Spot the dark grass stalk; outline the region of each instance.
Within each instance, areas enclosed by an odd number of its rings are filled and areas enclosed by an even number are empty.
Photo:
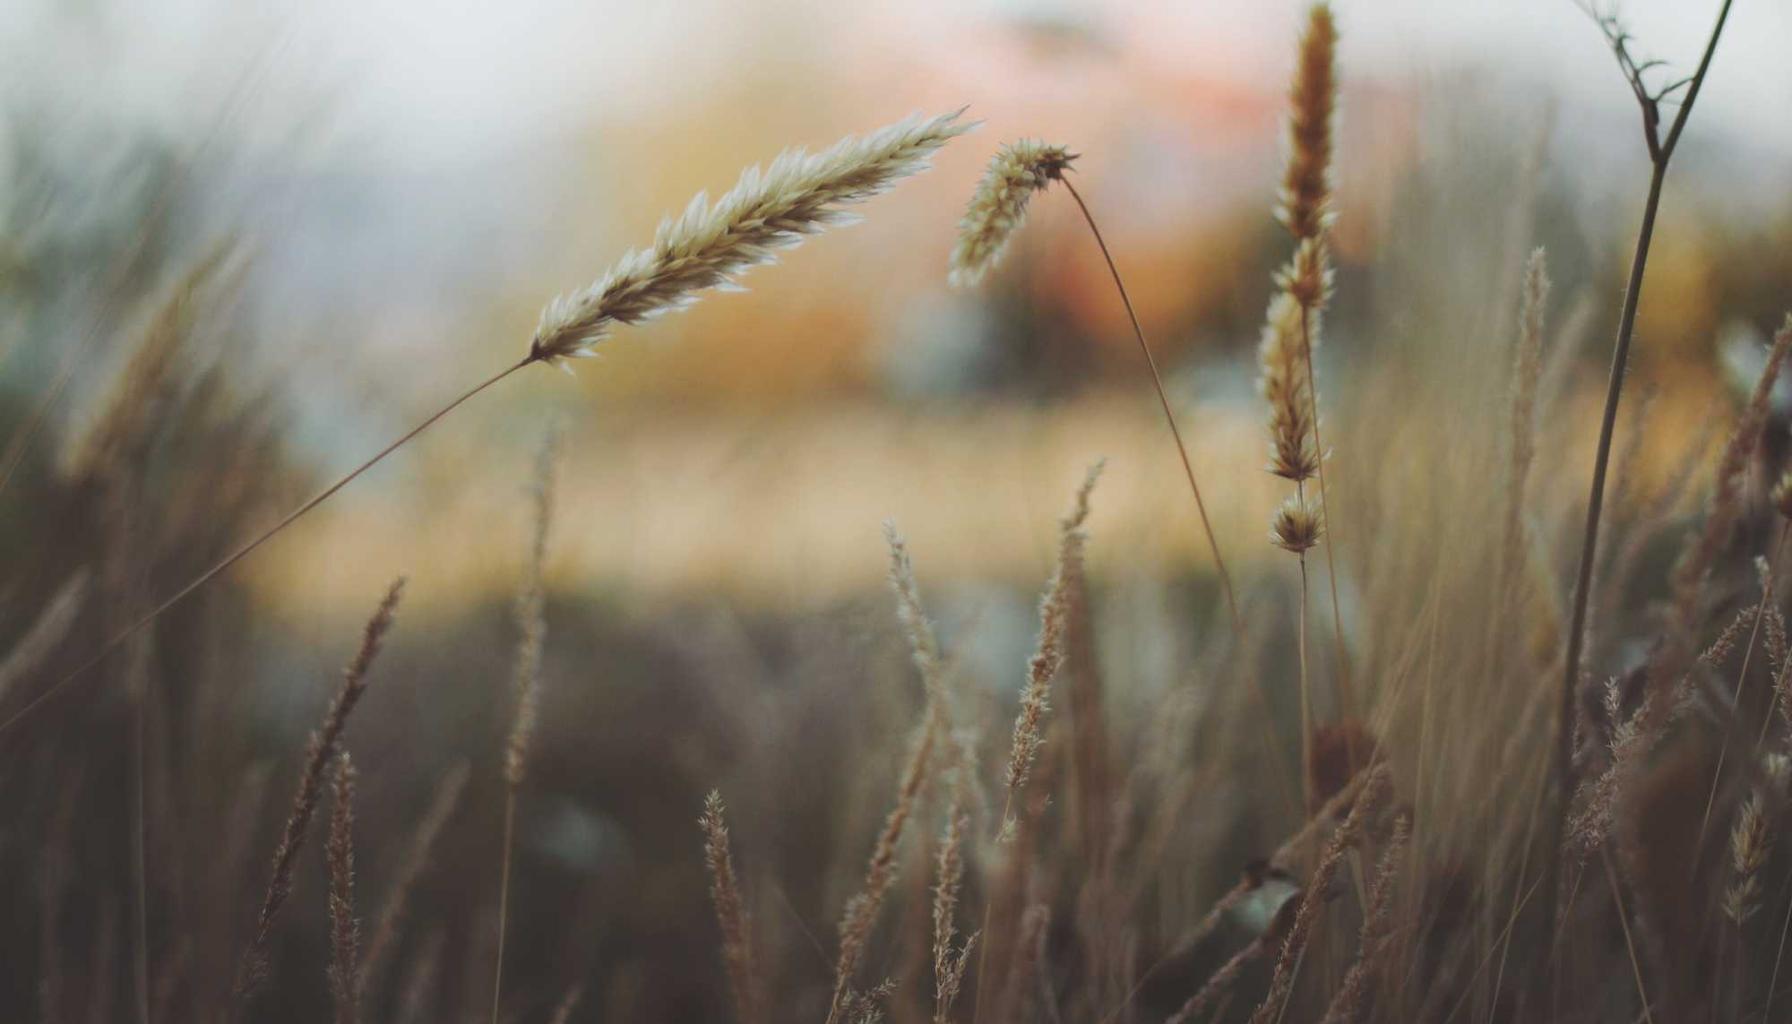
[[[348,717],[367,687],[367,674],[392,623],[404,584],[402,577],[393,583],[365,628],[361,648],[345,672],[344,679],[320,729],[312,735],[293,804],[274,857],[271,878],[259,911],[252,939],[239,962],[234,995],[239,1010],[267,979],[267,950],[275,919],[290,894],[293,871],[321,797],[325,772],[338,747]]]
[[[1154,388],[1181,461],[1223,589],[1235,634],[1242,642],[1244,629],[1231,578],[1222,556],[1183,440],[1166,393],[1158,366],[1144,335],[1132,303],[1110,251],[1086,203],[1068,179],[1061,176],[1060,180],[1076,203],[1098,246],[1115,284],[1151,376]]]
[[[349,753],[345,750],[338,755],[332,782],[332,812],[327,846],[329,875],[328,907],[331,927],[331,958],[328,972],[335,1012],[335,1024],[358,1024],[360,1017],[361,983],[359,926],[355,916],[353,835],[354,815],[355,771]]]
[[[197,590],[248,556],[441,419],[475,396],[529,365],[542,360],[534,353],[462,394],[284,517],[275,524],[197,576],[159,604],[107,640],[93,656],[53,684],[0,724],[0,738],[103,661],[124,642]]]
[[[1649,97],[1637,74],[1631,81],[1642,109],[1644,132],[1653,168],[1621,309],[1595,457],[1569,627],[1556,735],[1554,772],[1557,782],[1557,806],[1552,817],[1545,896],[1548,927],[1557,928],[1559,851],[1574,788],[1572,756],[1575,692],[1580,674],[1593,563],[1597,551],[1606,476],[1648,256],[1668,166],[1705,79],[1730,10],[1731,0],[1723,0],[1697,70],[1687,83],[1687,92],[1665,141],[1659,139],[1659,97]],[[1619,58],[1628,75],[1632,67],[1620,47]]]

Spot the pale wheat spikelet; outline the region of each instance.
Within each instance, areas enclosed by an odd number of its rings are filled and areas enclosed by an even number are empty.
[[[1319,544],[1324,532],[1323,518],[1317,508],[1295,496],[1289,496],[1277,509],[1273,517],[1270,538],[1276,546],[1299,556]]]
[[[731,190],[711,204],[703,192],[694,197],[681,215],[662,221],[651,247],[627,252],[605,276],[585,290],[556,298],[544,308],[531,348],[531,358],[553,362],[588,355],[613,324],[634,324],[692,304],[703,290],[731,285],[742,271],[774,260],[777,252],[847,217],[840,209],[886,191],[897,180],[925,169],[933,151],[974,126],[958,122],[962,111],[931,118],[914,116],[862,137],[850,136],[816,154],[799,148],[783,151],[766,169],[748,168]]]
[[[1332,123],[1337,91],[1335,60],[1337,33],[1330,6],[1322,2],[1311,7],[1300,39],[1298,65],[1290,92],[1290,112],[1286,130],[1290,153],[1278,199],[1277,217],[1297,239],[1318,238],[1329,224],[1330,168],[1333,138]]]
[[[717,790],[707,795],[699,823],[704,835],[704,859],[710,878],[710,892],[722,938],[722,954],[738,1020],[744,1024],[752,1024],[760,1019],[760,1002],[749,920],[733,863],[723,802]]]
[[[1083,531],[1089,512],[1089,497],[1105,464],[1099,461],[1090,469],[1078,491],[1070,514],[1061,521],[1057,566],[1041,605],[1041,633],[1036,651],[1029,662],[1027,679],[1023,688],[1005,776],[1010,811],[1018,792],[1025,786],[1043,739],[1042,722],[1049,709],[1049,686],[1064,660],[1064,645],[1068,623],[1071,585],[1078,573],[1087,537]],[[1004,814],[1004,831],[1010,825]]]
[[[452,769],[439,785],[428,809],[414,831],[406,857],[388,887],[388,892],[378,918],[363,949],[362,962],[363,986],[369,988],[376,986],[405,918],[410,896],[427,866],[436,842],[459,803],[470,776],[470,764],[463,760]]]
[[[1060,178],[1076,157],[1064,147],[1035,140],[1024,139],[1003,145],[991,161],[977,187],[958,226],[958,238],[949,261],[949,284],[961,287],[973,286],[1000,262],[1014,234],[1023,226],[1030,197]]]
[[[1259,392],[1268,407],[1270,442],[1269,472],[1298,484],[1312,478],[1319,470],[1320,454],[1313,439],[1314,435],[1306,356],[1307,337],[1302,329],[1302,308],[1285,290],[1273,298],[1259,345]]]
[[[1267,994],[1251,1019],[1251,1024],[1267,1024],[1280,1019],[1293,989],[1295,970],[1325,903],[1331,886],[1348,850],[1358,842],[1374,815],[1379,814],[1391,791],[1391,777],[1387,766],[1373,768],[1347,818],[1333,835],[1299,900],[1299,906],[1282,947]]]
[[[401,577],[392,584],[364,629],[361,647],[344,673],[343,681],[319,730],[312,734],[293,805],[276,851],[270,880],[259,911],[251,940],[239,963],[234,993],[239,1002],[252,994],[268,976],[267,949],[273,923],[291,890],[292,873],[318,805],[326,769],[337,747],[348,716],[366,689],[367,674],[394,619],[395,610],[402,595],[405,580]]]
[[[1274,273],[1273,279],[1277,286],[1298,304],[1308,315],[1308,349],[1316,345],[1318,337],[1317,315],[1328,303],[1332,293],[1334,277],[1329,258],[1329,248],[1323,235],[1300,240],[1288,264]]]
[[[1368,904],[1359,933],[1358,958],[1348,970],[1320,1024],[1352,1024],[1362,1019],[1373,971],[1388,950],[1393,906],[1394,891],[1410,834],[1409,821],[1403,816],[1396,821],[1393,834],[1382,854],[1368,896]]]
[[[332,816],[327,848],[330,881],[328,905],[331,928],[331,958],[328,971],[337,1024],[356,1024],[360,1015],[359,927],[355,916],[353,843],[355,771],[347,751],[338,756],[332,783]]]

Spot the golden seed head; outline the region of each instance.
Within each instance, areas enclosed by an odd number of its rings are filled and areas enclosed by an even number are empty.
[[[1291,495],[1277,508],[1272,521],[1271,540],[1275,545],[1295,554],[1300,554],[1318,545],[1323,533],[1323,520],[1317,508]]]
[[[999,263],[1011,240],[1025,222],[1026,207],[1032,194],[1046,188],[1053,180],[1059,180],[1076,157],[1063,146],[1025,139],[1003,145],[989,164],[960,221],[958,238],[949,261],[949,283],[959,287],[972,286]]]

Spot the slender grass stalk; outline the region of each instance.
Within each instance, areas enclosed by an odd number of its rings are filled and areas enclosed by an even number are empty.
[[[1244,634],[1243,622],[1236,599],[1232,579],[1221,554],[1189,456],[1166,393],[1157,363],[1143,333],[1138,317],[1107,244],[1082,196],[1067,178],[1061,178],[1062,183],[1077,205],[1099,248],[1129,319],[1134,335],[1146,362],[1156,394],[1183,467],[1224,592],[1235,635],[1242,638]]]
[[[1580,675],[1591,581],[1597,549],[1608,465],[1648,257],[1668,166],[1704,82],[1731,7],[1731,0],[1723,0],[1696,72],[1686,83],[1687,91],[1665,140],[1659,137],[1661,95],[1650,96],[1620,43],[1614,39],[1614,48],[1642,108],[1644,133],[1652,164],[1650,181],[1621,309],[1595,457],[1569,627],[1554,750],[1557,803],[1550,832],[1545,889],[1546,921],[1553,934],[1557,927],[1559,852],[1574,789],[1573,747],[1575,690]]]

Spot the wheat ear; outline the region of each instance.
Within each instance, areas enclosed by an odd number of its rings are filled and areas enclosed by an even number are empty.
[[[850,136],[819,154],[787,149],[765,171],[749,168],[731,191],[711,206],[700,193],[681,216],[663,221],[652,248],[628,252],[607,275],[586,290],[551,301],[544,310],[527,355],[466,391],[270,527],[203,572],[106,641],[95,654],[0,724],[1,736],[99,664],[124,641],[217,576],[239,562],[464,403],[536,362],[563,366],[566,359],[585,356],[615,323],[636,323],[692,304],[703,290],[730,286],[742,270],[774,260],[778,251],[845,219],[841,209],[884,192],[898,180],[926,169],[931,153],[975,125],[959,123],[963,111],[932,118],[911,117],[864,137]]]

